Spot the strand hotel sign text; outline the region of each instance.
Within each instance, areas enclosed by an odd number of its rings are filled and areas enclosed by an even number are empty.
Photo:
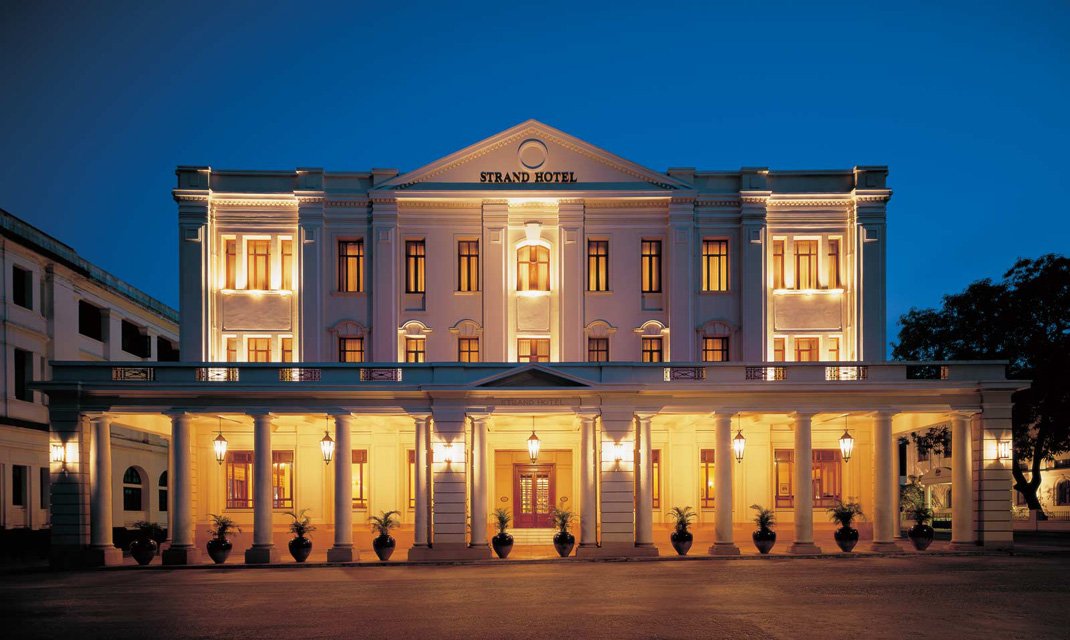
[[[495,172],[480,172],[480,183],[493,184],[516,183],[554,183],[569,184],[578,182],[574,171],[529,171]]]

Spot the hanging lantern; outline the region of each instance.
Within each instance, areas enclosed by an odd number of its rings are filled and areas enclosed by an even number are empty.
[[[529,456],[532,464],[536,463],[540,450],[541,443],[535,432],[534,425],[534,416],[532,419],[532,433],[527,442]]]
[[[320,442],[320,446],[324,461],[328,466],[333,458],[335,447],[335,441],[330,437],[329,433],[326,429],[325,434],[323,438]]]
[[[741,429],[737,429],[737,433],[733,439],[732,446],[737,463],[741,463],[744,456],[745,444],[745,439],[742,434]]]
[[[218,464],[222,464],[226,457],[228,443],[221,430],[221,416],[219,419],[219,432],[213,443],[214,454]]]
[[[849,432],[849,430],[845,427],[845,433],[840,437],[839,442],[841,454],[844,462],[848,462],[853,452],[854,444],[854,439]]]

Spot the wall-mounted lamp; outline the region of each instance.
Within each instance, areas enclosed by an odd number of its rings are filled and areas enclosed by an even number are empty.
[[[541,447],[541,442],[535,432],[535,419],[532,415],[532,434],[528,439],[527,444],[530,460],[532,464],[536,463]]]
[[[66,465],[66,449],[63,443],[50,443],[50,462]]]
[[[853,452],[855,440],[849,432],[848,425],[848,419],[845,415],[845,429],[844,434],[840,437],[839,442],[841,454],[844,462],[848,462]]]
[[[329,465],[333,458],[335,447],[335,442],[330,436],[327,426],[329,423],[329,418],[325,418],[325,434],[323,438],[320,442],[320,446],[323,458],[326,465]]]
[[[1000,460],[1010,460],[1012,457],[1012,442],[1009,440],[999,440],[997,444],[997,458]]]
[[[602,461],[613,461],[617,466],[624,462],[634,462],[635,456],[634,443],[630,441],[622,441],[618,442],[606,441],[602,443]]]
[[[222,417],[218,415],[218,435],[213,441],[213,446],[214,454],[218,464],[222,464],[225,460],[228,446],[228,442],[222,433],[221,425]]]
[[[732,447],[737,463],[741,463],[744,457],[745,443],[745,439],[737,422],[737,433],[732,442]]]

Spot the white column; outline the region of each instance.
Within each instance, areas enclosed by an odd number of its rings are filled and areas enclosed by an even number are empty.
[[[813,414],[794,413],[794,472],[793,476],[794,496],[794,541],[789,550],[792,553],[820,553],[820,549],[813,541],[813,504],[811,431]]]
[[[736,463],[731,445],[732,433],[731,429],[732,413],[727,412],[714,414],[715,438],[715,543],[708,552],[715,555],[739,555],[740,551],[733,541],[733,467]]]
[[[637,493],[635,523],[636,521],[636,547],[654,547],[652,529],[653,492],[652,475],[653,470],[652,459],[651,432],[651,422],[654,414],[646,413],[636,413],[637,429],[637,451],[636,478]]]
[[[354,418],[349,414],[334,415],[335,430],[334,479],[334,517],[335,525],[334,546],[328,550],[328,562],[352,562],[360,557],[353,544],[352,479],[352,444],[351,431]]]
[[[428,459],[431,415],[413,415],[415,426],[415,496],[414,519],[414,548],[425,548],[429,546],[428,524],[430,491],[430,480],[428,472],[429,464]]]
[[[469,415],[472,424],[471,465],[471,505],[470,546],[475,547],[485,547],[487,543],[487,521],[489,516],[487,494],[487,457],[486,444],[488,415]]]
[[[106,415],[92,417],[91,502],[90,545],[96,550],[107,550],[113,548],[112,484],[113,480],[110,443],[110,433],[111,417]]]
[[[253,546],[245,552],[246,563],[255,564],[263,564],[277,561],[278,553],[273,544],[272,519],[273,511],[272,478],[272,452],[271,447],[272,415],[268,413],[254,415],[254,462],[253,467],[254,519]]]
[[[872,547],[874,551],[898,551],[898,545],[894,542],[898,522],[896,470],[894,465],[896,444],[892,434],[892,413],[880,412],[874,415],[873,442],[873,459],[874,479],[873,540]]]
[[[170,514],[172,529],[169,533],[171,540],[170,548],[162,554],[162,563],[170,565],[195,563],[198,555],[194,541],[194,528],[192,508],[192,415],[183,412],[172,414],[171,463],[168,475],[171,509]]]
[[[597,547],[597,499],[596,478],[598,474],[597,443],[595,428],[596,414],[579,414],[581,435],[580,468],[581,487],[580,540],[580,547]]]
[[[973,520],[974,504],[972,474],[972,442],[970,424],[970,416],[966,414],[954,414],[952,418],[952,545],[967,548],[973,547],[976,542]]]

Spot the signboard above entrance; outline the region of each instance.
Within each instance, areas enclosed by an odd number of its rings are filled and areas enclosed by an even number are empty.
[[[531,172],[527,171],[501,172],[493,172],[488,171],[480,173],[480,183],[492,183],[496,184],[505,183],[578,183],[574,171],[541,171]]]

